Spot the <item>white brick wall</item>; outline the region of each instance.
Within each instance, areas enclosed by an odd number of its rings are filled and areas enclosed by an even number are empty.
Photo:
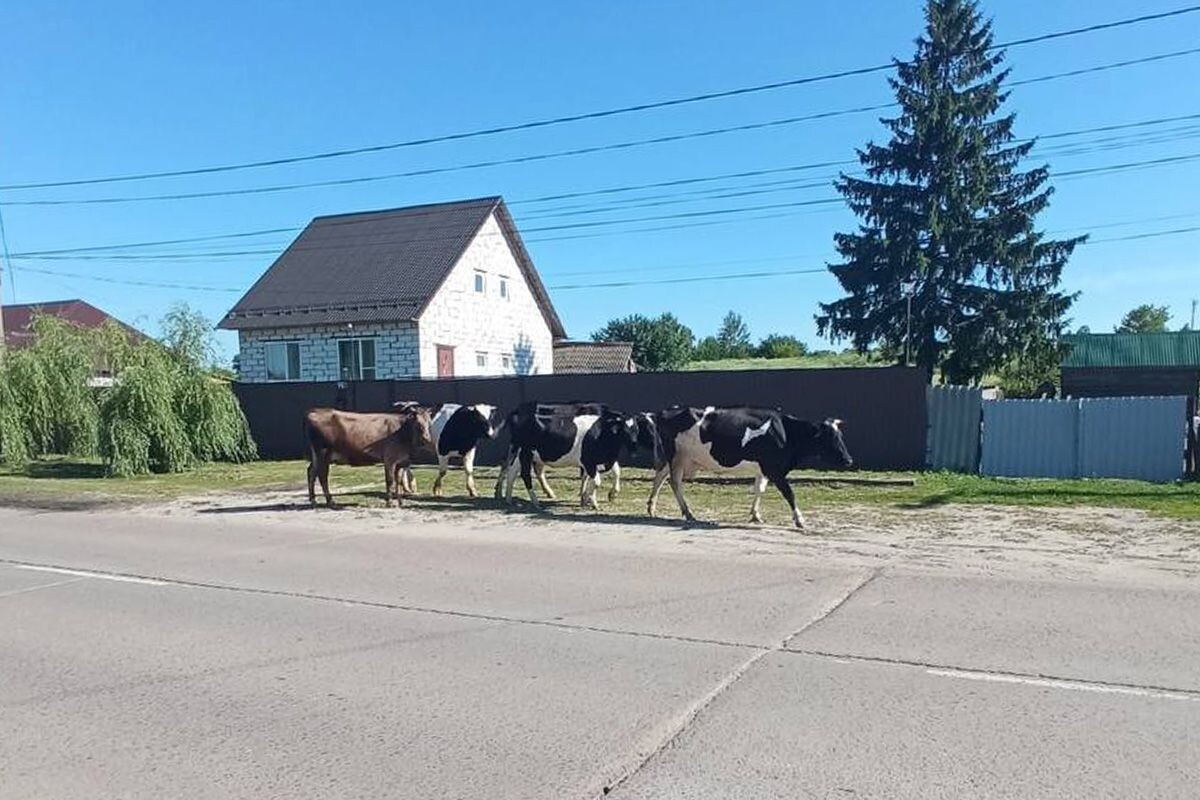
[[[437,377],[436,345],[455,347],[455,375],[459,377],[508,374],[547,374],[553,371],[551,333],[493,214],[484,224],[420,319],[420,374],[425,377]],[[484,271],[487,291],[481,295],[474,291],[475,270]],[[502,275],[508,278],[509,299],[500,298],[499,279]],[[479,351],[487,354],[487,368],[478,367],[476,360]],[[512,366],[507,371],[501,367],[503,355],[512,357]]]
[[[239,331],[240,380],[247,382],[267,382],[265,344],[272,341],[295,341],[300,343],[300,381],[332,381],[340,379],[338,344],[340,339],[369,338],[375,341],[377,379],[410,378],[418,375],[417,326],[410,322],[376,324],[355,324],[352,329],[343,325],[294,327]]]
[[[239,331],[240,381],[266,382],[265,342],[272,341],[296,341],[300,343],[301,381],[331,381],[339,379],[338,339],[374,337],[378,379],[437,377],[437,345],[454,346],[455,357],[454,374],[459,377],[511,374],[547,374],[553,372],[552,335],[493,214],[488,218],[418,322],[355,325],[291,327]],[[474,291],[474,279],[477,269],[485,273],[486,289],[482,295]],[[508,279],[508,299],[500,297],[500,277]],[[477,366],[477,354],[486,353],[487,367]],[[505,355],[511,360],[507,369],[502,365]]]

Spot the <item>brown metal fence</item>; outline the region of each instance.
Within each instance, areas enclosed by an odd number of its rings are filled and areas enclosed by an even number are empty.
[[[806,419],[843,418],[848,448],[862,468],[882,470],[919,469],[924,465],[927,420],[925,376],[918,369],[892,368],[866,368],[525,376],[440,380],[235,384],[235,390],[264,458],[302,458],[301,418],[305,410],[322,405],[361,411],[384,411],[399,399],[426,402],[488,403],[507,410],[526,400],[604,402],[626,411],[658,410],[674,404],[699,406],[748,405],[779,408]],[[480,450],[479,461],[486,464],[496,463],[504,450],[501,441]]]

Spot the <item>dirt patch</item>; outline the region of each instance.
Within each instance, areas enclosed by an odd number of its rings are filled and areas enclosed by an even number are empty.
[[[339,534],[431,537],[556,546],[643,550],[690,555],[799,559],[816,562],[903,566],[918,570],[953,570],[995,575],[1016,574],[1062,579],[1110,577],[1119,580],[1200,577],[1200,523],[1159,518],[1141,511],[1082,507],[1051,508],[971,505],[910,509],[864,506],[821,507],[808,514],[809,531],[770,526],[683,525],[679,519],[582,512],[563,506],[548,514],[530,514],[522,507],[510,511],[492,499],[414,498],[402,509],[357,506],[311,510],[303,497],[294,492],[215,494],[129,509],[130,513],[192,517],[224,525],[296,526]]]

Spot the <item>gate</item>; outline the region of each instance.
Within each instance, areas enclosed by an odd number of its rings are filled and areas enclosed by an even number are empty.
[[[992,476],[1072,478],[1077,477],[1127,478],[1164,482],[1178,479],[1183,475],[1186,443],[1186,397],[1131,397],[1064,400],[1004,400],[983,402],[982,455],[980,473]]]

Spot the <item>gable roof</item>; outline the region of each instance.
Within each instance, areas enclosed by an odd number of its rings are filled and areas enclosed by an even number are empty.
[[[135,341],[149,338],[141,332],[81,299],[71,299],[37,303],[5,305],[0,310],[2,317],[5,347],[12,349],[19,349],[33,344],[37,337],[30,327],[34,318],[38,314],[54,317],[86,329],[98,329],[111,320],[124,328]]]
[[[316,217],[218,324],[223,329],[253,329],[300,325],[402,321],[417,320],[489,217],[493,213],[553,336],[560,339],[566,334],[501,197],[483,198],[379,211]]]
[[[1200,332],[1180,331],[1182,332],[1126,334],[1078,334],[1063,337],[1064,342],[1069,345],[1068,353],[1061,365],[1065,368],[1117,367],[1157,367],[1200,368]]]
[[[632,358],[633,344],[626,342],[584,342],[560,341],[553,344],[553,365],[555,374],[604,373],[616,373],[631,372],[635,369]]]

